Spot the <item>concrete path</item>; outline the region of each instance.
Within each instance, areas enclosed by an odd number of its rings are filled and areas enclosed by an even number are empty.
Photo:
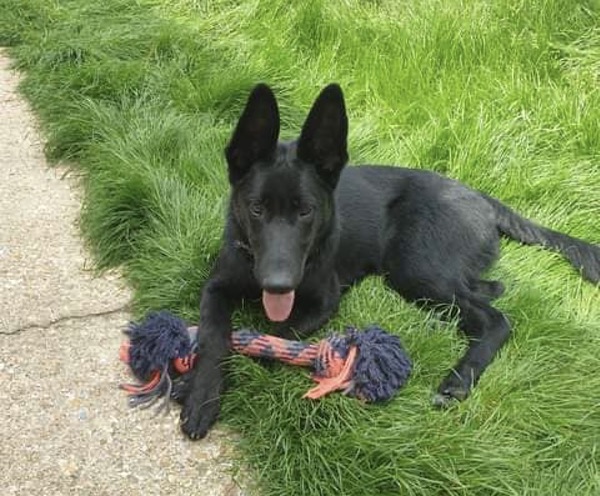
[[[57,168],[49,169],[44,160],[42,143],[28,108],[16,92],[19,77],[10,70],[6,52],[0,53],[0,495],[174,495],[237,496],[242,494],[231,472],[231,449],[227,434],[219,429],[212,431],[207,440],[193,444],[183,438],[178,429],[178,408],[173,408],[169,415],[152,418],[151,412],[130,410],[117,384],[130,379],[117,356],[123,326],[128,321],[127,306],[130,293],[117,275],[95,278],[86,268],[90,263],[81,245],[76,224],[80,206],[79,193],[73,180],[63,178],[66,171]]]

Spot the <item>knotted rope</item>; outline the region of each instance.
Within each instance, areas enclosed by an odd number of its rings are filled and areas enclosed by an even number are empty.
[[[313,370],[312,379],[319,383],[305,394],[304,398],[315,399],[337,390],[368,402],[386,401],[407,382],[412,366],[398,338],[373,325],[361,332],[354,328],[347,328],[344,334],[331,336],[316,343],[293,341],[248,330],[241,330],[231,333],[231,346],[234,351],[247,356],[269,358],[288,364],[308,367]],[[190,371],[198,358],[196,346],[197,327],[189,327],[180,319],[166,312],[150,313],[141,323],[130,323],[126,333],[129,339],[120,348],[120,358],[125,361],[142,384],[124,384],[120,386],[129,393],[131,406],[149,406],[162,397],[170,398],[172,386],[172,377]]]

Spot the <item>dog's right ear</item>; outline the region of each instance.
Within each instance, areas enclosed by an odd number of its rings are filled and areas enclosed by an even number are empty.
[[[260,160],[265,160],[272,156],[276,148],[279,134],[280,120],[276,99],[271,89],[266,84],[258,84],[252,91],[230,141],[225,150],[225,155],[228,163],[230,184],[235,183],[245,175],[254,163]]]

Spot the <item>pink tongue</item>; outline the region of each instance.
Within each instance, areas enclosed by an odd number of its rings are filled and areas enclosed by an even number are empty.
[[[278,294],[270,293],[264,290],[262,299],[264,308],[268,318],[272,321],[277,322],[281,322],[287,320],[291,313],[294,301],[295,292],[291,291],[283,294]]]

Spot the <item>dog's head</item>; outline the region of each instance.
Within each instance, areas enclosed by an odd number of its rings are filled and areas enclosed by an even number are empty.
[[[335,84],[328,85],[316,99],[302,128],[300,136],[296,142],[278,143],[280,124],[277,102],[270,88],[262,84],[254,87],[225,152],[231,187],[231,212],[244,237],[254,259],[254,275],[263,292],[263,303],[268,317],[274,321],[285,321],[289,316],[293,306],[295,291],[302,281],[307,261],[332,228],[335,216],[334,193],[341,171],[347,161],[347,135],[348,125],[343,95],[339,86]]]

